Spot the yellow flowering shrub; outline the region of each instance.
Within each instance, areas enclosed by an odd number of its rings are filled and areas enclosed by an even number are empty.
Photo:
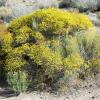
[[[54,52],[50,49],[49,48],[44,46],[45,45],[32,45],[30,48],[29,54],[28,55],[32,58],[30,59],[34,59],[34,62],[37,63],[37,64],[42,66],[45,71],[44,73],[46,74],[44,75],[48,74],[46,75],[51,76],[55,73],[54,72],[61,70],[62,69],[61,65],[62,67],[62,59],[61,61],[62,58],[58,53]]]
[[[37,42],[44,41],[44,38],[42,34],[33,30],[27,26],[24,26],[22,27],[15,32],[17,33],[13,35],[14,37],[15,42],[18,44],[22,44],[28,42],[34,42],[32,43]]]
[[[66,58],[65,58],[63,62],[66,69],[71,69],[72,70],[74,68],[78,68],[84,64],[84,59],[78,54],[73,54],[71,55],[70,55]]]
[[[37,30],[43,33],[48,34],[67,34],[65,33],[69,34],[71,32],[79,30],[84,30],[85,28],[85,30],[93,27],[93,25],[91,21],[89,20],[87,16],[82,14],[70,12],[66,12],[62,10],[51,8],[47,8],[49,9],[45,9],[39,10],[26,16],[23,16],[14,20],[10,23],[9,29],[12,33],[12,31],[14,32],[21,27],[25,25],[30,26],[31,28],[32,24],[36,24],[35,27]],[[33,26],[34,28],[34,25]]]
[[[97,54],[99,54],[99,39],[96,39],[96,35],[89,32],[85,34],[85,30],[89,30],[94,27],[93,26],[92,22],[89,20],[87,16],[79,13],[73,12],[67,12],[62,10],[51,8],[47,8],[49,9],[42,9],[28,15],[17,18],[13,20],[10,24],[8,28],[9,33],[6,34],[1,38],[2,42],[2,47],[1,45],[2,50],[6,53],[5,62],[5,70],[8,72],[13,72],[21,70],[21,71],[25,70],[29,71],[29,74],[34,76],[31,76],[32,79],[35,78],[33,81],[37,81],[37,84],[42,85],[42,83],[47,83],[45,82],[49,79],[53,80],[56,76],[57,78],[58,73],[62,72],[64,77],[64,75],[68,75],[68,72],[71,72],[76,70],[77,69],[81,69],[81,67],[90,67],[87,62],[92,63],[90,62],[94,57],[96,60],[96,62],[91,62],[97,65],[98,65],[99,61],[97,58],[99,58]],[[91,46],[91,51],[87,48]],[[97,40],[98,44],[95,44]],[[82,33],[80,32],[82,29]],[[89,37],[91,36],[92,38]],[[91,52],[94,51],[93,53]]]
[[[16,43],[25,43],[29,40],[30,36],[30,35],[32,32],[32,31],[29,27],[25,26],[24,26],[18,30],[17,31],[16,36],[15,34],[15,39]]]
[[[6,65],[6,66],[5,70],[9,72],[10,71],[14,72],[13,71],[21,70],[22,66],[23,68],[26,63],[25,62],[25,61],[20,58],[15,56],[16,57],[13,57],[9,55],[8,56],[6,59],[6,63],[5,61]]]
[[[26,26],[31,26],[32,22],[32,19],[31,14],[26,16],[22,16],[18,18],[17,18],[10,22],[9,29],[9,31],[14,32],[16,32],[16,30],[22,27],[28,25]]]
[[[33,36],[36,42],[40,42],[40,43],[44,41],[45,41],[45,37],[39,32],[32,31],[34,32],[31,34],[32,38]]]
[[[93,25],[86,15],[80,14],[79,13],[65,12],[64,11],[52,8],[46,10],[44,10],[46,9],[38,11],[35,13],[35,20],[38,24],[37,26],[39,31],[44,32],[48,34],[50,33],[51,34],[64,34],[72,32],[77,30],[81,30],[88,29],[93,27]]]
[[[16,71],[21,69],[25,66],[26,62],[23,58],[22,56],[28,52],[29,50],[29,44],[24,44],[20,47],[14,48],[10,51],[6,57],[5,63],[6,65],[5,70],[8,71]]]
[[[3,34],[1,40],[3,43],[2,42],[3,46],[2,44],[2,50],[6,52],[10,52],[12,49],[12,44],[13,40],[12,35],[11,33],[5,33],[7,34]]]
[[[93,66],[100,67],[100,59],[93,59],[91,62]]]

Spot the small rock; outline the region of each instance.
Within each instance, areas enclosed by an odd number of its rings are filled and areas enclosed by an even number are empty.
[[[95,99],[95,97],[93,96],[90,98]]]

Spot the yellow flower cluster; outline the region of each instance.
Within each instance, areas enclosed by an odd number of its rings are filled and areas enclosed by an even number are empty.
[[[47,8],[49,9],[45,9],[39,10],[34,13],[32,13],[26,16],[23,16],[12,21],[9,27],[9,30],[14,32],[21,27],[25,25],[29,26],[33,26],[31,25],[34,24],[33,22],[35,22],[36,26],[36,29],[41,32],[47,34],[64,34],[68,33],[67,34],[74,31],[74,32],[78,30],[82,30],[86,29],[85,30],[93,27],[93,24],[92,23],[87,16],[79,13],[73,12],[66,12],[62,10],[51,8]]]
[[[50,49],[49,48],[44,46],[45,45],[40,44],[42,45],[32,45],[30,48],[30,52],[29,50],[28,56],[32,57],[30,58],[35,60],[33,61],[39,65],[41,65],[43,69],[44,69],[46,74],[50,76],[48,77],[52,76],[52,74],[56,71],[58,71],[62,69],[62,60],[60,59],[62,59],[60,55],[58,53],[54,52]]]
[[[1,40],[3,41],[2,50],[6,52],[10,52],[12,49],[12,40],[13,42],[12,34],[10,33],[5,33],[7,34],[3,34]]]
[[[93,61],[92,59],[92,64],[95,66],[100,67],[100,59],[94,59]]]
[[[35,13],[34,14],[35,19],[38,24],[38,26],[37,26],[39,30],[47,33],[48,35],[48,31],[51,35],[52,33],[57,34],[63,34],[75,31],[76,30],[88,29],[93,27],[93,25],[91,21],[90,21],[86,15],[81,14],[74,12],[64,12],[64,11],[52,8],[48,8],[50,9],[46,9],[40,10]]]
[[[66,58],[64,60],[64,64],[65,68],[69,69],[78,68],[84,64],[84,58],[83,60],[79,54],[73,54],[71,55],[70,55]]]

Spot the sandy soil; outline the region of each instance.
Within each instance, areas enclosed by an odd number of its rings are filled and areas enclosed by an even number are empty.
[[[17,97],[3,98],[0,99],[1,100],[100,100],[100,88],[93,88],[89,89],[83,89],[85,90],[82,89],[77,91],[73,90],[75,92],[73,93],[69,93],[65,95],[61,96],[54,95],[47,93],[34,93],[26,94],[22,94]]]
[[[86,80],[81,82],[79,86],[77,88],[73,86],[71,87],[69,91],[63,94],[60,94],[56,95],[45,92],[39,92],[25,93],[18,95],[20,96],[14,97],[13,96],[8,98],[3,96],[0,96],[0,100],[100,100],[100,75],[98,75],[95,79],[89,78]],[[0,90],[2,90],[1,88]]]

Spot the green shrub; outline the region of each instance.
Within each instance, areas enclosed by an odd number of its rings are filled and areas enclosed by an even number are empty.
[[[94,39],[93,44],[94,48],[93,49],[93,58],[99,58],[100,56],[100,34],[97,34]]]
[[[22,71],[17,71],[19,72],[8,72],[7,77],[8,84],[10,85],[11,89],[12,89],[17,92],[25,92],[28,88],[29,84],[28,75],[26,72]]]

